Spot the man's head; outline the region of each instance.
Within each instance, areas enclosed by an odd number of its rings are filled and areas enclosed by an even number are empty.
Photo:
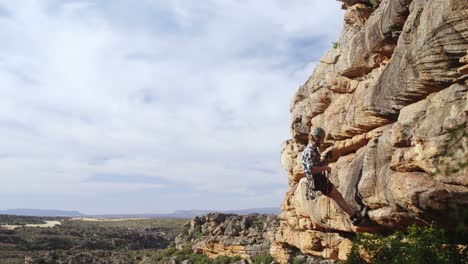
[[[324,129],[323,129],[319,127],[315,127],[317,128],[313,128],[310,135],[310,139],[318,145],[321,145],[323,142],[325,138],[325,133]]]

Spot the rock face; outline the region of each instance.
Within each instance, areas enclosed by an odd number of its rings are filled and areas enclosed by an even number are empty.
[[[211,213],[204,216],[196,217],[186,224],[184,232],[176,238],[176,247],[180,249],[187,245],[192,245],[193,252],[204,254],[212,258],[219,256],[239,256],[246,259],[257,255],[268,254],[270,249],[271,241],[278,229],[279,221],[276,215],[257,214],[241,215],[231,214]]]
[[[322,153],[332,152],[330,179],[354,209],[369,208],[368,216],[371,226],[367,231],[404,228],[411,224],[424,224],[435,222],[440,225],[450,225],[453,221],[448,206],[468,206],[468,175],[466,164],[468,157],[467,123],[468,109],[468,0],[403,0],[357,1],[341,0],[346,11],[344,27],[337,45],[325,54],[309,79],[299,88],[291,103],[291,139],[282,144],[281,162],[288,175],[289,190],[284,198],[279,229],[275,236],[270,253],[284,264],[291,260],[291,252],[297,248],[305,254],[334,259],[345,259],[350,247],[353,233],[362,231],[351,224],[347,216],[328,198],[322,195],[311,201],[305,200],[305,180],[300,161],[312,127],[322,127],[328,132]]]

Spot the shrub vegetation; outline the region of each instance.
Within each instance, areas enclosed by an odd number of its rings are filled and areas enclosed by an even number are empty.
[[[447,264],[468,263],[468,254],[466,246],[466,241],[456,241],[448,236],[444,230],[433,226],[423,227],[418,227],[414,225],[408,228],[406,232],[397,231],[389,236],[384,236],[373,234],[358,234],[355,239],[352,249],[345,264],[365,264],[369,263],[378,264],[406,263],[411,264],[427,263],[438,264]]]

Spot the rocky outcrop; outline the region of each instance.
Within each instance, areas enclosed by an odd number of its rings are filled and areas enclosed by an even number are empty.
[[[312,127],[319,126],[325,129],[327,136],[322,152],[332,154],[330,179],[355,210],[368,206],[369,225],[365,231],[374,232],[387,229],[404,228],[413,223],[446,225],[452,222],[448,206],[466,206],[468,202],[468,175],[466,167],[468,148],[466,129],[468,110],[468,1],[452,0],[411,0],[351,1],[343,0],[343,7],[346,11],[344,28],[337,44],[325,54],[311,76],[293,97],[291,105],[291,139],[282,144],[281,162],[288,175],[289,190],[284,198],[279,229],[272,244],[271,254],[284,263],[290,262],[292,250],[299,249],[305,254],[334,259],[345,259],[350,248],[353,234],[365,230],[353,226],[346,215],[322,194],[312,201],[305,200],[305,180],[300,161]]]
[[[275,215],[257,214],[241,215],[231,214],[211,213],[204,216],[196,217],[184,226],[184,232],[176,238],[176,247],[181,249],[189,244],[195,252],[203,254],[213,258],[220,256],[238,256],[247,259],[257,255],[268,254],[271,246],[270,242],[277,231],[279,225],[279,221]]]

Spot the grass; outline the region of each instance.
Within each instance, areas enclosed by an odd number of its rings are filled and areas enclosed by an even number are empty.
[[[159,228],[169,230],[180,230],[182,226],[187,222],[187,219],[167,219],[151,218],[149,219],[127,219],[117,220],[108,219],[110,220],[103,219],[99,221],[85,221],[73,220],[75,225],[89,226],[102,227],[113,227],[136,228]]]

